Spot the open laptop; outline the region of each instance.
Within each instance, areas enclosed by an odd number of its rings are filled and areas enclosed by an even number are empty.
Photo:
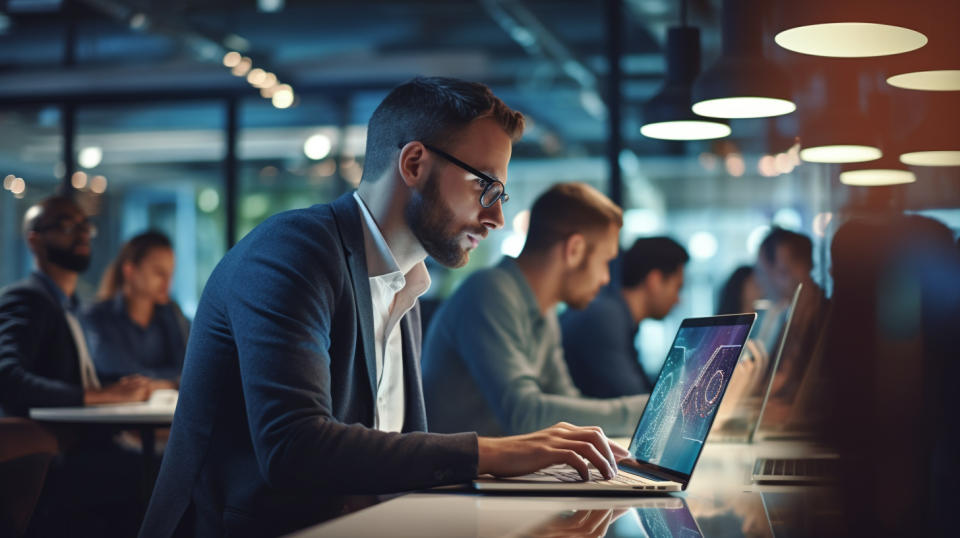
[[[591,468],[591,480],[583,481],[574,469],[565,465],[555,465],[532,474],[509,478],[478,478],[471,483],[474,489],[486,492],[572,492],[661,493],[686,489],[725,391],[756,317],[755,313],[686,319],[682,322],[636,429],[629,447],[630,457],[620,461],[618,477],[605,481],[596,469]]]
[[[786,309],[768,307],[762,314],[758,310],[758,320],[751,330],[746,347],[737,368],[738,375],[728,388],[724,400],[717,413],[716,423],[709,437],[710,441],[750,443],[754,440],[762,420],[763,412],[774,384],[774,377],[779,367],[785,344],[789,338],[791,324],[803,287],[802,283],[797,285],[791,300]]]

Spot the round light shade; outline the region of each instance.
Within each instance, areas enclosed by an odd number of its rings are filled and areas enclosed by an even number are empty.
[[[872,146],[862,145],[826,145],[822,146],[810,147],[801,149],[799,155],[802,160],[807,162],[828,163],[851,163],[871,161],[882,157],[882,151],[878,148]]]
[[[903,164],[918,166],[960,166],[960,150],[951,150],[949,151],[921,151],[905,153],[900,155],[900,160]]]
[[[720,123],[707,121],[686,120],[682,121],[669,121],[646,124],[641,127],[640,132],[646,137],[667,140],[701,140],[722,138],[731,135],[731,128],[727,125]]]
[[[912,183],[916,181],[916,176],[911,172],[906,170],[888,169],[865,169],[863,170],[854,170],[842,172],[840,176],[841,183],[853,186],[885,186]]]
[[[906,73],[889,77],[886,81],[891,85],[901,88],[906,89],[930,91],[956,91],[960,90],[960,70],[933,70],[926,71]]]
[[[787,50],[810,55],[832,57],[868,57],[898,54],[918,49],[924,46],[928,40],[924,34],[907,28],[882,24],[854,22],[841,22],[809,25],[789,29],[778,33],[775,37],[776,43]]]
[[[784,99],[765,97],[744,97],[733,97],[710,99],[695,103],[692,108],[693,112],[699,115],[707,117],[735,119],[744,118],[757,118],[778,116],[790,113],[796,109],[796,105],[791,101]]]

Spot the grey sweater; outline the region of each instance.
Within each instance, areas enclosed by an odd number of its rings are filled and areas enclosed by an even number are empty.
[[[436,432],[475,431],[482,435],[496,435],[528,433],[564,421],[581,426],[600,425],[609,436],[631,436],[647,400],[647,395],[602,399],[584,398],[572,381],[564,361],[560,330],[556,313],[541,314],[533,291],[513,259],[505,258],[495,267],[473,273],[437,311],[429,328],[423,350],[423,378],[429,430]]]

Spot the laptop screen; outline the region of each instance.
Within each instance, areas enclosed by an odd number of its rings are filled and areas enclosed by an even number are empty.
[[[684,320],[672,345],[630,445],[631,456],[638,462],[652,464],[685,476],[689,476],[699,456],[724,392],[739,358],[756,314],[737,314]]]

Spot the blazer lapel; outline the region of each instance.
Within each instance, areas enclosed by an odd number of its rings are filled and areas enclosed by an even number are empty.
[[[375,346],[371,292],[365,254],[362,223],[359,208],[351,190],[330,204],[338,223],[338,228],[345,251],[356,303],[361,339],[361,346],[367,371],[372,396],[375,402],[377,391]]]

